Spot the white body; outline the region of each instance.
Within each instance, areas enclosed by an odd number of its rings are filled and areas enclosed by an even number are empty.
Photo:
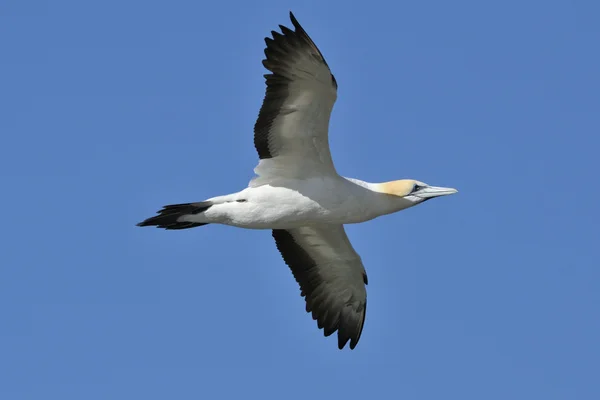
[[[271,183],[266,183],[256,187],[251,186],[237,193],[206,199],[216,203],[203,213],[181,217],[185,221],[203,223],[217,223],[252,229],[287,229],[316,224],[347,224],[364,222],[379,216],[395,212],[413,205],[409,200],[371,190],[369,183],[337,176],[323,176],[304,179],[276,179]]]

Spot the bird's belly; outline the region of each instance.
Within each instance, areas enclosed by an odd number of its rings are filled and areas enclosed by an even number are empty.
[[[290,229],[301,226],[310,225],[315,223],[327,221],[327,213],[319,204],[314,202],[309,199],[298,199],[301,201],[291,202],[254,202],[250,201],[245,204],[244,212],[234,215],[230,223],[237,226],[254,229]]]
[[[236,204],[235,210],[227,214],[226,224],[253,229],[291,229],[297,227],[316,224],[342,224],[359,222],[365,220],[361,212],[349,201],[347,196],[332,196],[334,192],[323,189],[313,192],[282,187],[261,187],[261,192],[248,193],[247,200]]]

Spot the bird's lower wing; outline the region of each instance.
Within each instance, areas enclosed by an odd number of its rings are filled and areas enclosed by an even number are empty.
[[[360,257],[353,248],[342,225],[333,226],[304,227],[287,230],[273,230],[273,236],[285,262],[290,268],[301,289],[301,293],[305,298],[307,312],[312,312],[313,319],[317,320],[318,327],[323,329],[326,337],[338,331],[338,346],[341,350],[350,340],[350,349],[354,348],[360,339],[365,319],[367,301],[366,292],[367,276]]]

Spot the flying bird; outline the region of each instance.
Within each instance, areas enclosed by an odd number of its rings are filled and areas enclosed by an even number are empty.
[[[281,33],[272,30],[272,38],[267,37],[263,65],[270,73],[266,75],[266,92],[254,129],[254,144],[260,158],[254,176],[246,188],[238,192],[191,203],[166,205],[153,216],[136,225],[174,230],[187,229],[210,224],[222,224],[241,228],[271,230],[277,248],[298,283],[307,309],[327,337],[337,331],[338,348],[342,350],[349,340],[349,349],[354,349],[360,339],[365,320],[367,301],[367,275],[361,259],[346,235],[344,225],[364,222],[420,204],[433,198],[457,193],[457,189],[431,186],[421,181],[406,179],[380,183],[371,183],[338,175],[330,153],[328,134],[330,116],[337,97],[337,82],[321,52],[290,11],[290,17],[294,30],[280,25]]]

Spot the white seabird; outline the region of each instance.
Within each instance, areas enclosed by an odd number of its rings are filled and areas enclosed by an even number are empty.
[[[290,11],[290,18],[295,30],[280,25],[281,33],[272,31],[272,38],[265,38],[266,44],[264,66],[272,73],[266,75],[266,94],[254,130],[254,143],[260,159],[248,187],[236,193],[210,198],[201,202],[167,205],[154,216],[143,221],[137,226],[155,226],[166,229],[186,229],[213,223],[251,229],[271,229],[277,247],[298,283],[307,308],[326,337],[338,331],[338,346],[341,350],[349,340],[353,350],[360,339],[364,323],[367,303],[366,289],[367,277],[361,258],[353,248],[344,230],[344,224],[359,223],[414,206],[432,198],[457,193],[456,189],[432,186],[419,181],[407,179],[381,183],[371,183],[341,176],[336,171],[329,149],[328,130],[330,115],[337,96],[337,83],[319,49]]]

